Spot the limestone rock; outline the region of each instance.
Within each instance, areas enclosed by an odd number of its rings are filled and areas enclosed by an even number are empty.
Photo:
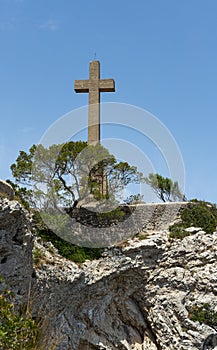
[[[201,231],[196,234],[180,240],[169,241],[166,231],[153,234],[141,241],[135,240],[125,247],[113,247],[104,252],[103,258],[96,261],[89,261],[79,267],[62,258],[62,263],[55,264],[42,266],[37,271],[37,282],[43,292],[43,296],[50,296],[46,304],[56,314],[52,321],[54,327],[60,331],[61,340],[57,349],[79,349],[114,349],[179,350],[200,349],[203,341],[213,330],[207,326],[191,321],[188,316],[188,309],[195,304],[209,302],[213,308],[217,307],[216,293],[217,289],[217,264],[216,260],[217,252],[217,233],[206,235]]]
[[[189,228],[185,228],[185,231],[192,234],[192,233],[196,233],[203,230],[202,229],[201,227],[187,227]]]
[[[31,219],[26,212],[16,201],[0,200],[0,252],[1,256],[0,273],[4,281],[0,288],[4,288],[6,283],[15,293],[17,302],[21,302],[27,298],[30,285],[36,292],[33,306],[36,311],[41,310],[49,316],[51,330],[58,338],[58,344],[55,350],[94,350],[101,349],[112,350],[116,349],[125,350],[198,350],[202,348],[202,343],[214,330],[207,326],[189,319],[189,309],[196,304],[208,303],[217,311],[217,233],[206,234],[201,230],[183,239],[169,240],[167,229],[151,231],[146,230],[147,234],[141,241],[137,238],[130,239],[122,245],[114,246],[106,249],[101,260],[89,261],[79,265],[61,257],[51,243],[43,243],[40,239],[36,238],[34,249],[39,248],[42,252],[43,258],[41,263],[35,266],[33,271],[31,254],[32,248]]]
[[[2,282],[0,285],[0,291],[6,288],[12,290],[15,294],[16,299],[18,303],[24,303],[27,299],[29,290],[31,286],[32,270],[33,272],[32,263],[32,237],[30,219],[27,213],[18,202],[5,199],[0,199],[0,275],[2,278]]]

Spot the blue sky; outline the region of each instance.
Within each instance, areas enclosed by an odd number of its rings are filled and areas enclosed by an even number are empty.
[[[162,121],[173,135],[179,146],[184,160],[186,172],[186,194],[188,198],[198,198],[217,202],[216,174],[217,170],[216,154],[217,144],[216,132],[217,126],[217,0],[186,0],[182,1],[172,0],[103,1],[95,0],[88,1],[54,0],[0,0],[0,113],[1,117],[0,140],[0,178],[5,179],[11,176],[9,167],[15,160],[20,150],[27,150],[33,143],[37,143],[47,128],[61,116],[73,109],[87,104],[87,94],[74,94],[73,87],[74,79],[88,79],[88,64],[95,57],[101,61],[102,78],[116,78],[116,93],[103,94],[102,98],[103,102],[118,102],[132,104],[149,111]]]

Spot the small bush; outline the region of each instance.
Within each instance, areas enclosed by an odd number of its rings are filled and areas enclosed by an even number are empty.
[[[6,291],[0,295],[0,348],[6,350],[27,350],[34,349],[37,342],[38,336],[38,327],[34,320],[30,317],[23,315],[16,311],[13,302],[12,292]]]
[[[197,321],[201,324],[205,324],[213,328],[216,328],[217,326],[217,312],[214,311],[208,303],[204,303],[202,306],[194,305],[188,310],[190,319],[195,322]]]
[[[46,242],[51,242],[56,249],[58,250],[59,254],[67,259],[71,260],[78,263],[82,263],[86,260],[92,260],[101,258],[102,249],[98,248],[92,248],[77,246],[71,243],[64,240],[51,231],[45,224],[41,218],[39,213],[36,211],[34,214],[34,222],[33,224],[36,230],[36,234],[42,238]],[[34,255],[34,249],[33,252],[33,259],[35,258],[37,263],[38,257],[39,259],[40,252],[35,252],[36,254]]]
[[[190,233],[186,231],[185,232],[185,228],[182,223],[177,223],[179,224],[175,224],[169,227],[171,228],[169,228],[170,234],[170,238],[183,239],[185,237],[190,235]]]
[[[60,334],[54,334],[50,327],[50,319],[52,319],[52,314],[45,311],[46,307],[42,304],[42,312],[38,314],[34,312],[34,318],[33,315],[32,293],[27,303],[17,306],[14,292],[4,289],[0,294],[0,350],[55,350],[60,343],[61,339]],[[0,283],[2,283],[2,278],[0,275]]]
[[[45,256],[45,254],[40,248],[36,247],[35,247],[32,252],[33,260],[33,261],[36,265],[40,265],[41,262]]]
[[[52,232],[48,230],[42,230],[38,232],[38,234],[44,241],[50,241],[58,250],[59,254],[67,259],[71,260],[78,263],[83,263],[86,259],[91,260],[98,259],[101,257],[102,249],[98,248],[94,248],[82,247],[74,245],[73,244],[63,240]]]
[[[193,226],[196,227],[201,227],[205,232],[209,234],[213,233],[216,229],[217,223],[217,210],[216,205],[211,203],[197,200],[192,200],[188,207],[185,207],[181,212],[181,222],[173,225],[169,229],[171,238],[183,238],[191,233],[185,231],[185,228]]]

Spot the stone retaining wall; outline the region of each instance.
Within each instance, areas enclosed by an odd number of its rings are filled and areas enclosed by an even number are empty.
[[[62,225],[60,225],[60,221],[57,221],[57,225],[54,230],[60,237],[75,244],[95,247],[104,246],[109,246],[130,238],[131,238],[140,232],[161,231],[166,230],[175,222],[180,219],[180,211],[190,204],[187,202],[177,202],[175,203],[164,203],[142,204],[119,207],[114,216],[112,212],[103,214],[92,212],[84,208],[75,208],[70,214],[72,221],[67,223],[64,230]],[[125,212],[124,220],[119,220],[115,216],[119,210]]]
[[[71,216],[84,225],[104,228],[105,227],[116,225],[122,221],[124,224],[124,221],[130,219],[131,215],[134,223],[133,227],[139,230],[155,230],[159,231],[163,230],[168,229],[171,224],[179,219],[181,209],[188,206],[188,202],[172,202],[170,203],[152,203],[132,205],[123,205],[117,208],[115,211],[106,213],[98,213],[94,211],[91,211],[91,207],[86,208],[84,207],[76,208],[71,212]],[[125,220],[119,220],[118,212],[121,211],[125,213]]]
[[[136,206],[136,218],[139,223],[135,222],[135,227],[139,226],[140,228],[142,225],[142,231],[159,231],[166,230],[175,222],[180,219],[180,211],[189,205],[189,202],[172,202],[170,203],[158,203],[140,204]]]

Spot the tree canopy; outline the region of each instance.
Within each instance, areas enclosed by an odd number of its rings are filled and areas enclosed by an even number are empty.
[[[15,163],[10,166],[17,185],[18,184],[22,186],[19,190],[19,195],[25,194],[25,200],[29,200],[30,203],[36,201],[38,206],[40,200],[44,204],[57,207],[58,205],[72,207],[82,200],[90,194],[97,199],[102,199],[102,195],[100,187],[104,177],[107,182],[107,186],[108,190],[105,197],[116,200],[122,189],[130,183],[139,183],[142,178],[142,174],[138,172],[136,167],[130,165],[126,162],[119,162],[104,147],[99,144],[94,146],[82,141],[75,142],[71,141],[63,144],[53,145],[47,148],[42,145],[33,145],[28,152],[20,151]]]
[[[170,179],[166,177],[166,178],[162,176],[157,173],[155,174],[151,173],[143,180],[149,185],[150,185],[157,196],[160,199],[164,202],[171,201],[169,202],[176,201],[180,201],[185,200],[185,197],[181,192],[177,181],[174,182]]]

